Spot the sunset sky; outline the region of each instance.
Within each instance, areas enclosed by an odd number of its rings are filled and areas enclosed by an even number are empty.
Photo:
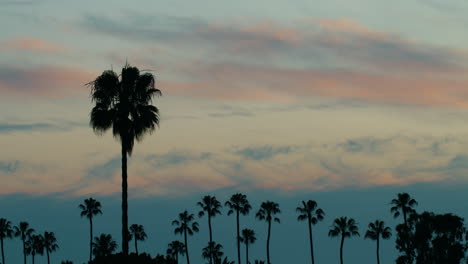
[[[305,225],[296,222],[294,210],[302,199],[315,199],[328,215],[318,230],[319,261],[329,263],[338,261],[338,242],[325,236],[334,217],[345,215],[356,218],[362,234],[344,255],[354,263],[374,259],[374,244],[362,238],[368,223],[378,217],[394,226],[399,220],[392,220],[388,203],[399,192],[408,191],[421,203],[421,210],[438,210],[468,217],[468,207],[464,195],[468,186],[468,25],[468,2],[460,0],[432,0],[280,1],[272,0],[204,1],[160,0],[119,1],[0,0],[0,215],[15,223],[25,219],[39,231],[48,230],[56,233],[61,249],[53,255],[55,263],[68,258],[80,264],[87,259],[88,223],[79,217],[78,204],[90,195],[103,201],[105,214],[96,220],[96,236],[102,230],[120,240],[120,146],[110,133],[97,137],[89,126],[90,88],[84,85],[109,68],[119,71],[126,62],[154,73],[163,96],[154,101],[161,113],[161,127],[136,146],[129,162],[130,222],[139,221],[145,225],[150,238],[142,247],[151,254],[164,253],[166,244],[175,239],[170,223],[184,208],[196,213],[195,201],[205,194],[216,194],[224,202],[233,192],[242,191],[251,197],[254,212],[262,200],[275,200],[283,207],[282,224],[273,227],[273,262],[306,263],[309,256]],[[217,228],[227,255],[234,259],[234,218],[221,217]],[[259,238],[253,249],[254,259],[264,259],[264,225],[254,220],[253,213],[244,221],[257,228]],[[194,263],[202,263],[200,251],[207,241],[205,218],[199,220],[202,230],[192,241]],[[6,243],[8,262],[21,259],[20,241],[14,240]],[[390,263],[397,254],[392,241],[383,248],[382,256]],[[301,243],[296,249],[288,241]]]

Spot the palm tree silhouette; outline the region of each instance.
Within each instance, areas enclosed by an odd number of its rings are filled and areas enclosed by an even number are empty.
[[[202,201],[197,203],[197,205],[201,207],[201,212],[200,210],[198,214],[201,218],[205,213],[206,212],[208,220],[209,234],[209,245],[213,245],[212,234],[211,218],[216,216],[217,214],[221,214],[220,210],[222,206],[221,207],[221,203],[217,200],[215,196],[203,196]],[[213,258],[211,255],[209,258],[210,264],[213,264]],[[212,252],[214,251],[209,251]]]
[[[319,208],[317,208],[317,204],[316,201],[310,200],[306,201],[308,202],[302,201],[302,207],[297,207],[296,210],[299,214],[297,218],[299,222],[300,221],[304,221],[306,220],[308,221],[308,225],[310,245],[312,264],[314,264],[313,238],[312,235],[312,225],[316,225],[318,222],[323,220],[325,214],[323,210]]]
[[[112,254],[117,248],[117,243],[115,242],[110,234],[102,234],[98,237],[95,237],[93,243],[93,255],[96,257],[104,257]]]
[[[171,256],[172,258],[176,260],[176,264],[178,264],[178,258],[179,254],[183,256],[185,253],[185,244],[179,241],[172,241],[172,242],[168,244],[167,254]]]
[[[27,239],[26,244],[26,252],[32,256],[32,264],[36,263],[35,262],[35,255],[38,254],[43,255],[44,251],[44,237],[41,235],[32,235]]]
[[[267,264],[271,264],[270,259],[270,246],[271,228],[271,224],[272,220],[276,222],[280,223],[280,219],[276,217],[273,216],[282,212],[280,211],[279,207],[279,204],[271,201],[267,201],[262,203],[260,208],[256,214],[256,217],[260,220],[265,220],[268,224],[267,246],[266,248],[267,252]]]
[[[144,227],[141,225],[136,224],[132,224],[130,227],[130,238],[133,238],[135,243],[135,251],[138,256],[138,249],[137,242],[138,240],[143,241],[147,238],[147,235],[144,230]]]
[[[16,237],[20,237],[21,241],[22,239],[23,247],[24,262],[25,264],[27,263],[26,256],[27,252],[26,251],[26,240],[33,234],[34,230],[35,229],[30,228],[29,223],[25,222],[20,222],[19,225],[14,227],[14,236]]]
[[[13,234],[13,230],[11,224],[11,222],[4,218],[0,218],[0,239],[1,245],[2,261],[1,263],[5,264],[4,245],[4,239],[8,238],[12,238]]]
[[[189,253],[188,247],[187,234],[190,235],[190,236],[199,231],[198,224],[198,223],[194,221],[194,214],[190,214],[185,210],[184,212],[179,214],[178,220],[173,220],[172,225],[178,226],[174,229],[175,234],[183,234],[184,236],[184,241],[186,254],[187,264],[190,264]]]
[[[341,217],[335,219],[331,228],[330,229],[328,234],[330,237],[334,237],[341,236],[340,251],[340,263],[343,264],[343,250],[344,242],[345,238],[355,236],[359,236],[358,228],[354,219],[352,218],[348,219],[347,217]]]
[[[92,220],[94,215],[102,214],[101,207],[101,203],[93,198],[89,198],[84,200],[84,203],[79,205],[79,209],[81,210],[80,216],[88,218],[90,223],[90,249],[89,262],[93,261],[92,260],[92,251],[93,227],[93,222]]]
[[[391,204],[392,205],[391,210],[395,218],[399,217],[402,213],[404,221],[405,228],[409,228],[408,227],[407,219],[409,215],[415,213],[415,209],[413,207],[417,206],[418,204],[416,200],[411,197],[408,193],[399,193],[397,199],[392,199]]]
[[[250,229],[244,229],[243,228],[242,233],[241,241],[245,244],[246,248],[246,264],[249,264],[249,244],[253,244],[256,240],[256,238],[254,230]]]
[[[240,220],[239,218],[240,214],[244,215],[248,214],[251,208],[251,206],[248,200],[246,195],[239,193],[235,193],[237,194],[232,195],[229,200],[225,202],[225,206],[229,207],[228,215],[230,215],[236,212],[237,236],[236,238],[237,242],[238,264],[241,264],[240,249]]]
[[[202,251],[202,257],[205,259],[211,260],[212,258],[214,261],[214,263],[216,263],[220,262],[221,259],[224,254],[222,251],[223,246],[220,244],[215,243],[217,242],[211,241],[213,242],[208,242],[208,243],[207,247],[203,248]]]
[[[128,187],[127,178],[127,156],[132,154],[135,139],[140,142],[146,133],[151,133],[159,123],[159,109],[151,104],[153,96],[157,96],[161,95],[161,91],[155,88],[155,81],[154,76],[150,73],[141,73],[138,68],[126,64],[123,69],[120,76],[112,70],[105,71],[93,81],[87,84],[92,87],[91,92],[92,101],[96,103],[91,112],[90,123],[95,133],[102,134],[112,127],[113,135],[120,140],[121,144],[122,168],[122,249],[124,256],[128,255],[128,204],[127,200],[128,196],[127,191]]]
[[[390,227],[386,227],[384,222],[379,220],[375,220],[375,222],[371,223],[369,223],[368,228],[367,232],[366,230],[365,238],[368,238],[372,240],[376,240],[377,244],[376,252],[377,258],[377,264],[380,264],[379,249],[380,243],[379,245],[380,239],[381,236],[384,239],[388,239],[392,236]]]
[[[59,247],[57,243],[57,240],[54,233],[52,232],[46,232],[48,231],[44,232],[43,241],[44,248],[47,256],[47,263],[50,264],[50,254],[58,249]]]

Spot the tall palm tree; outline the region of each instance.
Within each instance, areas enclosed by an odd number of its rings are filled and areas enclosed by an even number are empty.
[[[42,255],[43,255],[44,251],[44,237],[41,235],[31,235],[28,239],[26,243],[26,252],[32,256],[32,264],[36,263],[35,262],[35,257],[37,254]]]
[[[280,223],[280,219],[276,217],[273,216],[282,212],[280,211],[279,207],[279,204],[271,201],[267,201],[262,203],[260,208],[256,214],[257,219],[261,220],[265,220],[268,224],[267,247],[266,245],[267,255],[267,264],[271,264],[270,259],[270,244],[271,230],[271,226],[272,220],[276,222]]]
[[[335,237],[339,236],[341,237],[340,250],[340,263],[343,264],[343,250],[344,242],[345,238],[349,238],[353,236],[359,236],[358,228],[354,218],[341,217],[335,219],[332,226],[329,231],[328,235],[331,237]]]
[[[13,230],[11,224],[11,222],[4,218],[0,218],[0,237],[1,247],[2,261],[1,263],[5,264],[4,245],[4,239],[8,238],[12,238],[13,234]]]
[[[19,225],[14,227],[14,236],[16,237],[20,237],[21,241],[22,239],[23,246],[24,264],[28,263],[27,262],[26,257],[27,252],[26,251],[26,240],[34,233],[34,229],[30,228],[29,223],[25,222],[20,222]]]
[[[223,246],[220,244],[215,243],[217,242],[211,241],[213,242],[208,242],[208,243],[207,247],[203,248],[202,251],[202,257],[205,259],[209,259],[209,260],[213,259],[214,261],[214,263],[216,263],[220,262],[221,259],[224,254],[222,251]]]
[[[89,262],[93,261],[92,260],[93,234],[93,218],[95,215],[102,214],[101,207],[101,203],[93,198],[89,198],[84,200],[84,203],[79,205],[79,209],[81,210],[80,217],[85,217],[89,219],[90,227],[90,249]]]
[[[44,247],[47,257],[47,263],[50,264],[50,255],[51,253],[56,251],[59,247],[57,243],[57,240],[54,233],[53,232],[49,232],[45,231],[44,234],[43,239],[44,237]]]
[[[117,243],[115,242],[110,234],[102,234],[98,237],[95,237],[93,243],[93,255],[96,257],[104,257],[112,254],[117,248]]]
[[[325,214],[323,210],[319,208],[317,208],[317,204],[316,201],[310,200],[306,201],[308,202],[302,201],[302,207],[297,207],[296,210],[299,214],[297,218],[299,222],[300,221],[304,221],[307,220],[308,224],[309,237],[310,243],[310,247],[312,263],[312,264],[316,263],[314,261],[313,241],[312,232],[312,225],[316,225],[318,222],[323,220]]]
[[[201,209],[198,214],[200,218],[201,217],[206,213],[207,214],[209,231],[209,245],[213,245],[212,233],[211,218],[217,216],[215,215],[221,214],[220,210],[222,206],[221,207],[221,203],[217,200],[215,196],[204,196],[201,201],[196,204],[201,207]],[[209,258],[210,264],[213,264],[213,258],[211,255]],[[209,251],[213,253],[213,250]]]
[[[97,134],[102,134],[112,127],[114,137],[118,138],[121,144],[122,166],[122,249],[124,256],[128,255],[128,211],[127,156],[132,154],[135,139],[140,142],[146,133],[151,133],[159,124],[159,109],[151,104],[153,96],[157,96],[161,95],[161,91],[155,88],[155,81],[154,76],[150,73],[141,73],[138,68],[126,64],[122,70],[120,76],[116,72],[109,70],[105,71],[93,81],[88,84],[91,88],[91,93],[92,101],[96,103],[91,112],[90,120],[90,124]]]
[[[133,224],[130,227],[130,237],[134,239],[135,247],[135,251],[138,256],[138,249],[137,242],[138,240],[143,241],[147,238],[147,234],[145,233],[143,225]]]
[[[246,215],[250,212],[251,206],[248,200],[246,195],[239,193],[235,193],[237,194],[232,195],[229,200],[225,202],[225,206],[229,207],[228,215],[230,215],[236,212],[237,236],[236,238],[237,242],[238,264],[241,264],[240,249],[240,220],[239,218],[240,214],[245,215]]]
[[[391,232],[391,228],[386,226],[384,222],[379,220],[375,220],[375,222],[371,222],[368,226],[368,230],[366,231],[365,238],[368,238],[377,242],[376,254],[377,256],[377,264],[380,264],[379,250],[380,244],[380,236],[384,239],[388,239],[390,238],[392,234]]]
[[[244,229],[243,228],[242,233],[241,241],[245,244],[246,248],[246,264],[249,264],[249,245],[254,243],[256,240],[256,238],[254,230],[250,229]]]
[[[397,199],[392,199],[391,204],[392,205],[391,210],[395,218],[400,217],[398,216],[403,215],[404,224],[406,228],[408,227],[407,218],[408,218],[410,214],[414,213],[415,211],[414,207],[418,205],[417,201],[411,197],[408,193],[400,193],[397,195]]]
[[[176,264],[178,264],[178,258],[179,254],[183,256],[185,253],[185,244],[179,241],[172,241],[172,242],[168,244],[167,254],[169,255],[176,260]]]
[[[183,234],[184,236],[184,241],[186,254],[187,264],[190,264],[189,253],[188,246],[187,235],[193,236],[194,232],[199,232],[198,223],[194,221],[194,214],[189,214],[186,209],[185,211],[179,214],[178,220],[174,220],[171,224],[176,226],[175,231],[174,229],[175,234]]]

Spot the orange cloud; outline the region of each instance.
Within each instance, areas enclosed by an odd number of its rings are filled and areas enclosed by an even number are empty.
[[[61,45],[55,44],[44,40],[32,38],[18,38],[11,40],[4,43],[0,44],[0,51],[18,50],[49,54],[57,54],[62,52],[66,49]]]

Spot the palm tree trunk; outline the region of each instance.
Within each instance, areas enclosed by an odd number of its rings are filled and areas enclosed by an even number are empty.
[[[127,157],[126,142],[127,138],[121,133],[122,139],[122,194],[122,252],[124,256],[128,256],[128,200],[127,202],[128,197],[127,168]]]
[[[90,222],[90,247],[89,262],[93,261],[92,260],[92,247],[93,247],[92,243],[93,235],[93,231],[92,216],[89,218]]]
[[[184,230],[184,238],[186,250],[186,256],[187,264],[190,264],[189,255],[189,253],[187,241],[187,232],[188,231]]]
[[[239,210],[237,210],[236,213],[237,230],[237,242],[238,264],[241,264],[240,249],[240,225],[239,220],[240,222],[239,215]]]
[[[269,247],[270,243],[271,227],[271,220],[269,220],[268,222],[268,226],[267,243],[267,264],[271,264],[270,261],[270,252]]]
[[[246,241],[246,264],[249,264],[249,256],[248,245],[248,241]]]
[[[341,238],[340,251],[340,263],[343,264],[343,250],[344,242],[344,238],[343,234]]]
[[[5,264],[4,248],[4,243],[3,238],[4,237],[0,238],[1,244],[2,261],[2,264]]]
[[[35,254],[32,254],[32,264],[35,264]]]
[[[314,264],[314,258],[313,245],[312,230],[310,218],[309,217],[308,227],[309,231],[310,247],[311,254],[312,264]]]
[[[23,244],[23,250],[24,260],[24,264],[26,264],[27,263],[26,254],[25,242],[25,238],[23,236],[22,240]]]
[[[212,230],[211,221],[211,217],[210,213],[212,212],[208,212],[208,218],[209,234],[209,238],[210,254],[210,264],[213,264],[213,256],[212,239]]]
[[[47,257],[47,263],[50,264],[50,261],[49,250],[46,249]]]
[[[178,264],[178,256],[179,254],[177,252],[176,257],[176,264]]]
[[[380,264],[379,251],[379,237],[377,237],[377,248],[376,251],[377,249],[376,255],[377,253],[377,264]]]
[[[135,247],[136,255],[138,255],[138,248],[137,244],[137,240],[135,237]]]

